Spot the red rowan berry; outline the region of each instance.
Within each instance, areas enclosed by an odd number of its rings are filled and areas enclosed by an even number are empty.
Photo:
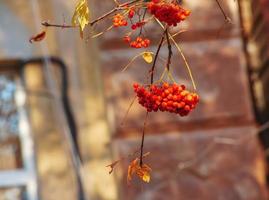
[[[139,86],[139,84],[138,83],[134,83],[133,86],[136,90]]]
[[[124,36],[123,40],[127,43],[129,43],[131,40],[130,36]]]
[[[128,17],[131,18],[133,18],[135,14],[135,11],[132,9],[131,8],[128,14]]]
[[[141,37],[137,37],[136,40],[138,42],[142,42],[142,38]]]
[[[131,27],[131,29],[135,30],[137,27],[134,23]]]

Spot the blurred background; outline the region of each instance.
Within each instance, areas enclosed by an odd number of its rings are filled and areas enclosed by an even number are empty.
[[[150,114],[146,131],[145,152],[152,152],[144,161],[152,167],[152,180],[148,185],[135,178],[131,186],[126,185],[127,168],[131,158],[125,159],[117,165],[113,173],[109,175],[109,168],[105,167],[115,160],[135,152],[139,147],[145,115],[145,110],[135,102],[122,126],[121,123],[134,95],[132,88],[133,82],[143,82],[150,67],[140,58],[125,72],[120,72],[133,56],[141,52],[128,48],[122,41],[125,32],[116,28],[97,39],[88,39],[91,30],[86,30],[85,35],[87,42],[80,39],[78,30],[70,29],[47,29],[46,39],[39,43],[29,44],[29,37],[45,29],[40,24],[45,20],[57,23],[70,22],[77,0],[0,0],[0,200],[30,200],[83,199],[83,194],[87,199],[100,200],[260,200],[267,199],[267,175],[266,160],[268,156],[269,138],[269,74],[268,19],[269,1],[259,0],[220,0],[223,8],[232,21],[227,24],[215,0],[194,1],[183,1],[184,6],[192,11],[191,16],[182,25],[170,31],[175,32],[182,29],[187,31],[177,36],[176,40],[182,47],[193,71],[201,100],[197,109],[187,117],[183,118],[171,114],[159,113]],[[178,83],[191,87],[191,83],[181,58],[173,48],[172,72]],[[92,19],[113,8],[114,4],[112,0],[89,0]],[[148,36],[152,39],[151,51],[155,51],[161,32],[157,25],[149,25],[147,29]],[[109,20],[95,26],[96,33],[112,25]],[[83,160],[82,165],[78,160],[77,147]],[[160,53],[166,56],[166,47]]]

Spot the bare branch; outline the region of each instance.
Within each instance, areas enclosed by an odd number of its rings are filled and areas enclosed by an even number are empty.
[[[144,158],[143,154],[144,142],[145,135],[145,131],[147,123],[149,112],[146,112],[146,117],[144,123],[142,137],[140,151],[140,165],[142,168],[143,164],[143,156]]]
[[[173,36],[168,33],[169,37],[176,47],[184,62],[189,74],[190,78],[191,79],[194,90],[196,90],[196,86],[192,73],[191,69],[184,54],[182,50],[173,37]],[[155,19],[161,27],[165,30],[165,28],[161,22],[156,18]]]
[[[166,67],[169,72],[171,62],[172,54],[173,54],[172,50],[172,46],[171,45],[169,36],[168,29],[166,29],[166,39],[168,47],[168,57]]]
[[[165,29],[163,33],[157,49],[156,54],[154,58],[153,64],[151,70],[150,69],[151,79],[151,84],[153,84],[154,80],[154,73],[156,65],[156,63],[161,47],[164,41],[164,39],[167,29]]]
[[[122,4],[120,4],[111,10],[94,20],[90,22],[89,23],[90,26],[92,26],[98,22],[104,19],[114,13],[120,10],[125,10],[126,8],[126,6],[128,6],[140,1],[142,0],[133,0]],[[54,24],[44,21],[46,22],[42,22],[41,24],[46,27],[50,27],[63,28],[75,28],[79,26],[68,25],[62,24],[64,25],[58,24]]]
[[[45,21],[41,23],[43,26],[48,27],[65,28],[77,28],[78,26],[69,25],[61,24],[63,25],[59,24],[56,24],[50,23],[47,21]]]
[[[215,0],[218,5],[218,6],[222,13],[224,17],[226,22],[230,23],[231,21],[231,20],[225,12],[222,6],[219,1],[220,0]]]

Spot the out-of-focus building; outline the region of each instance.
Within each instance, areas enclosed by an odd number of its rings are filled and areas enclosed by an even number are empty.
[[[151,65],[144,63],[143,59],[138,59],[123,73],[122,69],[139,51],[131,49],[121,41],[125,31],[121,29],[114,29],[95,39],[86,38],[93,32],[101,31],[112,25],[109,20],[99,24],[94,30],[87,29],[85,35],[87,42],[80,39],[78,30],[47,28],[46,40],[31,45],[28,41],[31,36],[43,30],[40,22],[47,20],[60,24],[70,22],[76,1],[54,0],[31,0],[27,1],[3,0],[0,3],[0,60],[15,59],[24,59],[52,55],[61,58],[67,65],[70,85],[69,96],[78,128],[80,149],[83,159],[83,180],[87,195],[92,199],[117,200],[152,200],[161,199],[205,200],[214,199],[237,200],[267,199],[266,180],[265,156],[258,139],[257,122],[262,123],[267,121],[268,99],[266,93],[268,86],[267,66],[266,25],[266,3],[262,1],[256,3],[246,0],[237,2],[232,0],[220,1],[226,13],[231,19],[231,23],[227,23],[215,0],[197,1],[183,1],[184,6],[192,11],[191,17],[179,27],[172,28],[174,33],[182,29],[187,31],[180,34],[175,38],[185,53],[193,72],[201,100],[196,110],[185,118],[163,113],[150,113],[146,129],[145,152],[152,152],[144,161],[153,168],[151,182],[147,185],[136,179],[130,187],[126,183],[126,176],[128,165],[131,160],[126,159],[119,163],[112,175],[108,174],[109,169],[105,167],[113,161],[133,153],[139,148],[145,115],[145,110],[135,102],[122,126],[121,122],[134,96],[132,88],[133,82],[144,82]],[[54,100],[50,95],[48,78],[42,69],[35,65],[28,65],[26,69],[25,77],[27,88],[23,91],[27,98],[28,121],[35,147],[36,165],[40,197],[47,200],[62,199],[77,199],[77,185],[63,133],[66,129],[66,124],[59,120]],[[0,76],[0,103],[7,99],[0,107],[10,109],[4,113],[1,109],[0,124],[0,135],[2,139],[3,147],[0,151],[0,170],[22,168],[20,141],[17,136],[21,130],[19,126],[20,120],[15,101],[17,81],[21,76],[6,69]],[[173,47],[172,72],[177,81],[191,88],[191,83],[183,61],[177,51]],[[113,8],[114,4],[112,0],[99,1],[91,0],[89,4],[91,9],[91,19]],[[157,47],[158,38],[161,33],[157,25],[149,25],[146,29],[153,42],[149,50],[154,52]],[[11,188],[0,191],[0,198],[10,195],[20,195],[24,188]],[[58,78],[59,72],[55,71],[52,78],[56,80],[56,92],[61,83]],[[162,66],[158,64],[156,76],[160,75]],[[162,48],[160,55],[166,57],[166,49]],[[253,71],[260,73],[260,79],[254,79],[257,75]],[[265,132],[262,138],[266,138]]]
[[[69,95],[79,131],[81,149],[85,163],[83,167],[85,171],[85,177],[87,194],[97,198],[108,199],[117,199],[114,181],[114,177],[108,175],[108,169],[104,167],[112,161],[107,146],[110,137],[106,117],[106,112],[100,69],[98,62],[99,55],[96,41],[86,42],[82,41],[77,30],[48,29],[45,42],[30,44],[29,38],[45,29],[40,22],[47,20],[59,23],[70,23],[76,1],[34,1],[0,1],[1,14],[0,27],[0,60],[15,59],[28,59],[33,57],[54,56],[61,58],[67,64],[69,75]],[[29,113],[29,121],[34,139],[40,195],[40,199],[76,199],[77,187],[73,169],[70,161],[71,157],[66,149],[67,145],[63,133],[66,127],[59,120],[55,111],[54,102],[50,95],[47,80],[41,66],[29,65],[25,71],[27,90],[23,92],[27,95],[27,109]],[[1,87],[6,88],[1,95],[10,95],[11,100],[16,91],[12,92],[17,84],[12,85],[12,75],[16,79],[20,79],[19,75],[6,70],[1,72]],[[20,155],[20,153],[12,152],[8,155],[6,149],[14,146],[7,147],[7,142],[3,140],[3,150],[1,156],[2,169],[10,169],[23,167],[13,162],[11,155]],[[15,136],[20,130],[16,130],[16,116],[11,115],[8,119],[1,113],[1,120],[7,120],[1,124],[0,136],[13,132]],[[3,198],[11,192],[3,191]],[[57,70],[54,78],[60,77]],[[17,192],[25,188],[14,191],[11,187],[11,191]],[[11,123],[15,127],[8,127]],[[1,96],[1,104],[4,97]]]

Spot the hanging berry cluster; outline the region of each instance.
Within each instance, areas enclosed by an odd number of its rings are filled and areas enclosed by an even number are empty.
[[[134,57],[127,66],[133,62],[137,57],[142,56],[147,63],[152,63],[151,67],[146,75],[151,77],[147,86],[139,85],[138,83],[134,84],[134,91],[138,99],[139,104],[146,108],[147,112],[147,117],[149,112],[158,112],[156,111],[168,112],[182,116],[188,115],[197,105],[199,101],[199,96],[194,92],[189,92],[184,85],[178,85],[175,81],[170,71],[171,67],[173,52],[172,43],[175,47],[184,62],[195,91],[196,88],[190,68],[182,51],[179,45],[175,40],[174,36],[169,31],[169,27],[178,25],[190,15],[190,11],[182,7],[178,0],[130,0],[125,3],[120,3],[120,0],[113,0],[115,7],[94,20],[90,21],[89,16],[89,10],[87,0],[78,0],[78,2],[73,16],[71,25],[66,25],[52,24],[48,22],[43,22],[42,25],[46,27],[71,28],[79,28],[81,37],[83,38],[83,31],[86,26],[93,26],[107,18],[112,23],[109,28],[98,33],[91,38],[100,36],[114,28],[125,28],[122,30],[127,30],[123,36],[123,41],[132,48],[148,48],[151,43],[150,36],[155,33],[146,31],[148,22],[156,22],[163,31],[158,44],[156,51],[154,52],[145,51]],[[137,174],[140,178],[146,182],[150,181],[150,171],[152,170],[143,163],[143,151],[146,120],[145,120],[140,150],[140,157],[135,160],[128,169],[129,181],[133,174]],[[158,64],[158,59],[161,48],[166,45],[167,47],[168,56],[164,66],[162,65],[163,75],[159,78],[157,83],[154,82],[155,70]],[[30,39],[33,41],[40,41],[40,35],[45,37],[45,31]],[[166,74],[174,84],[163,80]],[[118,161],[110,165],[112,171]],[[227,19],[226,14],[224,19]]]
[[[121,14],[116,14],[113,18],[113,23],[114,27],[116,27],[127,26],[128,24],[128,23]]]
[[[140,104],[147,109],[147,112],[167,111],[168,112],[178,114],[181,116],[186,116],[190,111],[194,109],[199,101],[199,97],[196,93],[192,93],[185,89],[185,86],[183,85],[172,84],[164,83],[160,85],[154,85],[154,84],[149,87],[145,87],[135,83],[133,86],[138,98],[139,104]]]
[[[175,3],[169,3],[164,1],[158,0],[153,0],[153,1],[149,3],[147,7],[151,14],[153,15],[162,22],[164,22],[168,24],[168,26],[175,26],[179,23],[184,20],[190,15],[190,11],[183,9],[182,7]]]
[[[130,36],[125,36],[124,39],[124,41],[130,45],[130,47],[135,48],[143,48],[141,47],[147,48],[150,44],[150,40],[146,38],[138,37],[133,41],[132,42]]]

